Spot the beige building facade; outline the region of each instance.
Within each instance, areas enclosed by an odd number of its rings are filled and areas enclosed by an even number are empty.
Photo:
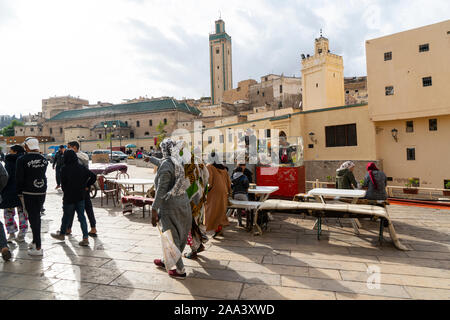
[[[44,119],[49,119],[55,116],[62,111],[73,110],[81,109],[89,104],[89,101],[75,97],[69,96],[62,96],[60,97],[51,97],[47,99],[42,99],[42,115]]]
[[[415,178],[419,180],[422,187],[444,188],[444,182],[450,180],[450,169],[448,165],[450,157],[450,94],[449,86],[450,80],[450,20],[379,38],[366,41],[368,81],[368,91],[370,99],[369,116],[377,128],[377,154],[383,161],[386,173],[392,180],[392,185],[404,185],[408,178]]]

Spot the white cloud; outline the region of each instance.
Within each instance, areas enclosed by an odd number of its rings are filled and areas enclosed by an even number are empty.
[[[330,40],[331,51],[344,55],[345,76],[365,74],[364,40],[448,19],[450,2],[446,0],[423,1],[415,0],[392,1],[384,0],[287,1],[263,0],[238,1],[180,0],[73,0],[68,1],[48,0],[0,0],[0,93],[0,114],[27,113],[40,111],[42,99],[49,96],[69,94],[89,99],[92,104],[99,100],[120,103],[121,99],[146,95],[151,96],[172,95],[179,98],[209,96],[209,68],[208,37],[220,12],[226,23],[226,30],[233,38],[233,84],[250,77],[257,79],[268,72],[300,75],[300,54],[313,52],[313,39],[318,36],[320,27]]]

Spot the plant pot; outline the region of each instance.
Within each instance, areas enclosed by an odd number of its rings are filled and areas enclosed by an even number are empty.
[[[336,188],[336,184],[334,183],[327,183],[327,188]]]
[[[443,191],[443,195],[446,196],[450,196],[450,190],[446,191]]]
[[[403,188],[403,193],[408,194],[418,194],[418,189],[408,188]]]

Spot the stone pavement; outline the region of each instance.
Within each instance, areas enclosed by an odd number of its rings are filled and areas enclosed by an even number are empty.
[[[311,230],[314,220],[292,215],[276,214],[270,224],[270,231],[261,236],[255,236],[238,227],[234,218],[221,241],[212,239],[206,244],[207,250],[196,260],[184,259],[187,266],[188,278],[182,281],[169,278],[166,273],[156,268],[152,261],[161,255],[160,241],[157,229],[152,227],[148,215],[143,220],[140,208],[132,215],[123,216],[120,208],[115,208],[110,204],[101,208],[99,196],[94,201],[99,237],[91,240],[88,248],[80,247],[81,233],[78,222],[74,221],[73,236],[64,242],[52,239],[49,233],[58,230],[61,217],[61,194],[55,191],[54,172],[49,168],[48,173],[50,187],[45,206],[47,212],[42,218],[44,258],[27,256],[26,244],[11,244],[14,258],[9,263],[0,262],[0,299],[288,299],[450,299],[450,211],[391,205],[389,210],[402,243],[414,250],[405,252],[395,249],[390,243],[389,233],[385,231],[386,244],[377,247],[378,223],[364,220],[360,236],[353,235],[350,224],[339,227],[331,218],[323,227],[323,235],[320,241],[316,241],[316,232]],[[369,275],[368,270],[380,270],[380,287],[370,289],[367,283]],[[131,177],[153,177],[152,170],[130,166]],[[27,243],[32,238],[28,232]]]

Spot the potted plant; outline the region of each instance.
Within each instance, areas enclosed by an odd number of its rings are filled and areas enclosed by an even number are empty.
[[[364,179],[362,179],[359,181],[361,188],[361,189],[366,190],[368,190],[368,187],[363,187],[364,181]]]
[[[333,180],[332,176],[328,176],[326,177],[328,182],[327,184],[327,188],[336,188],[336,183],[333,182]]]
[[[450,196],[450,180],[448,181],[447,181],[445,185],[445,189],[449,189],[448,191],[446,190],[443,191],[443,195],[446,196]]]
[[[406,194],[418,194],[418,189],[416,188],[419,182],[418,180],[413,178],[409,178],[408,181],[409,182],[405,184],[406,188],[403,188],[403,192]]]

